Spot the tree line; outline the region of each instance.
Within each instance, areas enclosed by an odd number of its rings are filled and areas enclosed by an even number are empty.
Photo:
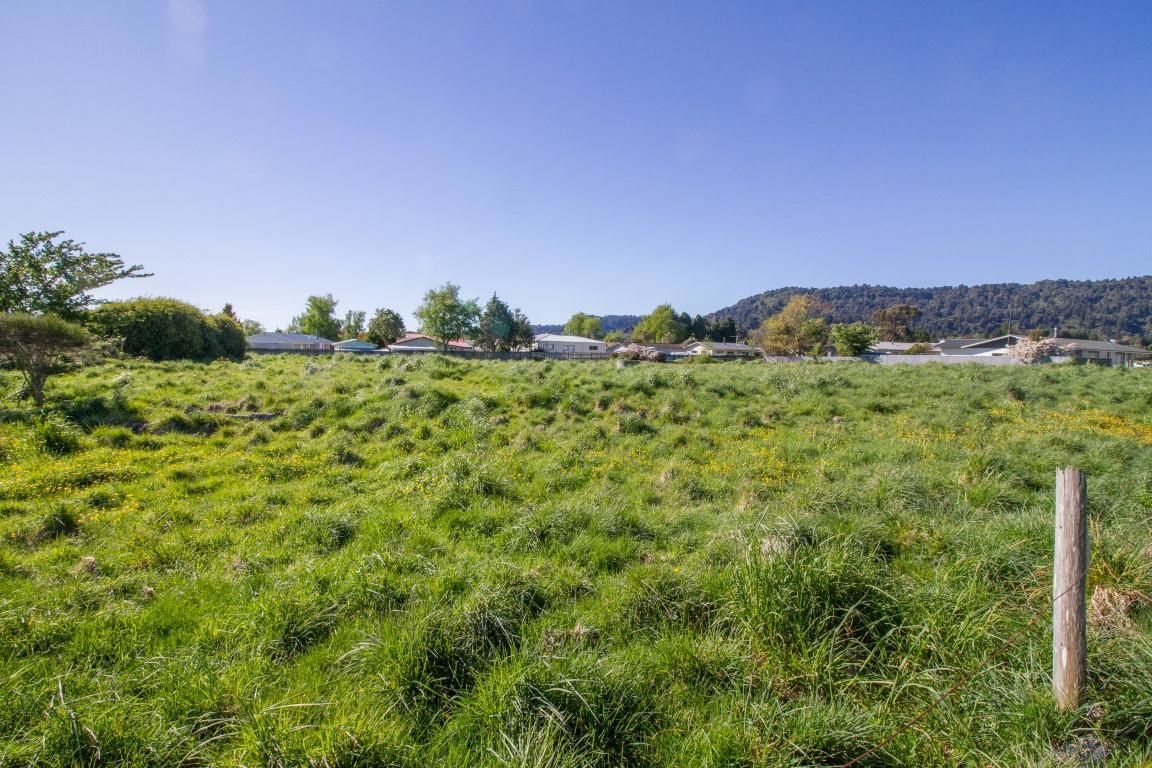
[[[573,314],[565,324],[557,329],[564,334],[604,340],[610,343],[626,341],[653,343],[681,343],[689,339],[720,342],[737,342],[748,335],[738,328],[732,319],[713,320],[700,315],[692,316],[685,312],[677,313],[670,304],[660,304],[651,313],[641,316],[608,316],[612,319],[611,329],[602,317],[579,312]],[[625,324],[619,321],[626,318],[631,322]]]
[[[508,351],[531,346],[534,339],[533,327],[520,308],[513,309],[495,293],[482,307],[477,298],[461,298],[459,285],[448,283],[426,292],[420,305],[415,312],[420,332],[434,339],[445,350],[453,341],[469,339],[477,348],[488,351]],[[388,308],[377,309],[372,318],[366,321],[366,312],[349,310],[341,321],[336,314],[337,302],[331,294],[308,297],[304,312],[292,319],[287,331],[340,340],[360,338],[383,347],[393,343],[406,333],[404,321],[398,313]]]

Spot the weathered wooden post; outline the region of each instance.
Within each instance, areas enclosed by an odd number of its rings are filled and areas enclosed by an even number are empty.
[[[1086,478],[1078,469],[1064,468],[1056,471],[1056,508],[1053,596],[1053,692],[1059,710],[1066,711],[1078,708],[1086,679],[1086,615],[1085,594],[1089,552],[1086,512]]]

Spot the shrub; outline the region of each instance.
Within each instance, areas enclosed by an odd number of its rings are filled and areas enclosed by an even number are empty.
[[[233,320],[225,316],[208,317],[196,307],[173,299],[161,298],[139,298],[127,301],[104,304],[91,314],[89,322],[93,329],[103,336],[120,339],[123,351],[127,354],[157,360],[190,359],[197,360],[213,359],[219,357],[242,358],[246,348],[242,328]]]
[[[208,318],[208,326],[215,338],[216,354],[212,357],[223,357],[238,360],[244,358],[247,350],[247,343],[245,334],[242,326],[229,316],[221,314],[217,314]]]
[[[52,316],[33,316],[21,313],[2,313],[0,317],[0,365],[11,367],[21,372],[24,383],[21,395],[31,397],[37,407],[43,407],[45,382],[50,375],[66,370],[80,360],[80,355],[90,342],[87,332],[81,327]]]

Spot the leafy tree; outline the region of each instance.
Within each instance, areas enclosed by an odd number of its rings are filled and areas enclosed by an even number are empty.
[[[249,319],[240,321],[243,331],[246,336],[250,336],[262,333],[266,330],[260,321]]]
[[[624,341],[626,337],[624,332],[621,330],[611,330],[605,335],[603,340],[607,343],[618,343]]]
[[[7,249],[0,252],[0,312],[13,312],[33,314],[52,314],[67,319],[75,319],[96,300],[88,292],[121,279],[150,277],[139,264],[125,267],[123,260],[114,253],[89,253],[84,250],[84,244],[69,239],[56,242],[64,231],[22,233],[19,242],[9,241]]]
[[[921,311],[918,307],[908,304],[898,304],[876,311],[873,315],[873,322],[879,327],[882,341],[904,342],[913,341],[914,335],[910,325],[921,316]]]
[[[808,295],[794,295],[780,312],[764,321],[760,330],[761,343],[765,351],[771,354],[802,356],[819,354],[828,337],[828,328],[823,316],[823,309],[817,300]]]
[[[480,310],[476,299],[462,300],[459,295],[459,286],[451,283],[447,283],[439,288],[427,291],[421,304],[414,314],[419,321],[421,332],[438,340],[443,350],[447,350],[448,342],[455,339],[472,336],[475,332]]]
[[[1060,346],[1052,339],[1033,340],[1029,339],[1019,339],[1009,350],[1009,355],[1021,362],[1028,365],[1034,365],[1050,361],[1051,357],[1063,354]]]
[[[508,346],[509,350],[524,349],[530,349],[535,341],[535,332],[531,323],[525,314],[518,308],[513,310],[512,330],[508,338]]]
[[[234,310],[232,303],[225,303],[225,304],[220,314],[226,316],[239,323],[240,321]]]
[[[632,331],[632,340],[641,341],[659,343],[677,343],[683,341],[687,336],[687,328],[681,322],[670,304],[662,304],[655,308],[651,314],[644,316]]]
[[[875,326],[862,322],[857,322],[849,324],[834,324],[831,328],[830,337],[839,355],[852,357],[865,354],[879,338],[879,331]]]
[[[323,296],[309,296],[304,313],[293,318],[289,326],[289,332],[308,334],[332,340],[340,338],[341,324],[335,315],[335,309],[338,303],[330,293]]]
[[[393,310],[385,308],[381,308],[376,310],[367,327],[366,339],[379,346],[386,346],[393,343],[405,333],[405,325],[401,316]]]
[[[242,326],[223,313],[209,317],[196,307],[181,301],[165,298],[139,298],[134,300],[104,303],[89,315],[88,323],[99,335],[120,340],[122,350],[127,354],[157,360],[185,359],[205,360],[223,357],[239,359],[246,354],[246,340]]]
[[[591,315],[581,312],[577,312],[571,316],[563,328],[563,333],[569,335],[580,336],[588,338],[599,338],[602,332],[601,318],[597,316]]]
[[[535,339],[530,320],[518,309],[513,310],[494,293],[480,315],[477,328],[476,343],[479,348],[488,351],[510,351],[522,347],[530,347]]]
[[[507,342],[512,332],[514,320],[512,311],[507,304],[494,293],[485,306],[479,317],[476,336],[476,345],[481,349],[488,351],[504,351],[508,349]]]
[[[740,334],[735,321],[731,316],[721,321],[707,325],[704,337],[699,337],[702,341],[705,337],[708,340],[718,342],[736,342]]]
[[[366,312],[357,310],[349,310],[346,314],[340,329],[339,336],[341,340],[356,339],[361,337],[365,332],[365,326]]]
[[[0,313],[0,361],[20,371],[24,381],[24,394],[31,397],[37,408],[44,405],[44,388],[49,375],[66,369],[77,361],[78,355],[89,345],[89,337],[84,328],[53,316],[35,316],[25,313]]]

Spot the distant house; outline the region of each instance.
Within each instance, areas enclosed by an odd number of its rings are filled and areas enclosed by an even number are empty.
[[[441,351],[441,344],[439,340],[425,334],[417,333],[406,333],[388,346],[390,352],[432,352]],[[463,340],[454,340],[447,343],[448,351],[454,352],[473,351],[474,347],[471,342]]]
[[[535,337],[534,349],[548,353],[575,357],[594,358],[607,356],[607,346],[604,341],[585,337],[557,334],[540,334]]]
[[[337,342],[333,345],[334,351],[339,352],[358,354],[368,354],[378,351],[378,347],[375,344],[357,339],[350,339],[343,341]]]
[[[1123,345],[1110,341],[1098,341],[1057,337],[1050,339],[1060,347],[1067,359],[1117,367],[1132,367],[1134,362],[1152,357],[1152,351],[1133,346]]]
[[[759,358],[763,353],[759,348],[743,344],[737,343],[706,341],[693,341],[684,345],[684,349],[687,354],[693,356],[710,356],[716,358]]]
[[[971,338],[945,339],[932,346],[933,351],[946,356],[1005,356],[1009,354],[1010,348],[1024,337],[1009,334],[989,339],[975,339]]]
[[[334,341],[313,335],[294,333],[263,332],[246,338],[249,351],[258,352],[286,352],[312,354],[326,353],[333,351]]]
[[[1073,360],[1118,367],[1131,367],[1135,361],[1152,357],[1152,351],[1137,347],[1118,344],[1112,341],[1100,341],[1054,337],[1047,340],[1055,343],[1063,352],[1062,356],[1054,357],[1054,361]],[[970,357],[997,357],[1010,356],[1012,347],[1024,337],[1009,334],[991,339],[945,339],[932,347],[945,357],[965,356]]]

